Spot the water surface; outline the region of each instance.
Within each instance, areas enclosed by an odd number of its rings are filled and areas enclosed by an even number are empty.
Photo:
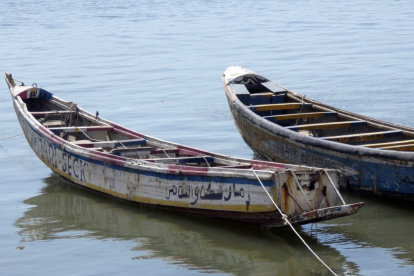
[[[4,0],[0,25],[0,72],[10,72],[17,79],[29,84],[35,83],[63,99],[75,101],[86,110],[99,113],[103,117],[143,133],[163,139],[228,155],[252,159],[253,153],[244,143],[233,124],[220,79],[222,73],[229,65],[241,65],[301,94],[347,110],[395,123],[413,126],[414,80],[414,3],[410,1],[242,1],[64,1],[14,1]],[[289,229],[266,231],[255,228],[210,220],[201,220],[127,203],[68,185],[52,175],[49,169],[38,160],[22,135],[8,140],[0,140],[0,275],[124,275],[128,274],[165,275],[330,275],[328,271],[313,257]],[[414,275],[412,230],[414,213],[412,204],[368,198],[345,194],[347,202],[365,201],[366,205],[357,215],[298,228],[302,236],[336,273],[344,275]],[[0,111],[1,139],[21,133],[7,88],[4,83],[0,91]]]

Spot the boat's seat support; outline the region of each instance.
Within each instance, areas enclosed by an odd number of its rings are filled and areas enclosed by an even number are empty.
[[[252,105],[247,107],[253,111],[262,111],[281,110],[299,109],[302,108],[311,108],[312,104],[291,103],[290,103],[283,103],[279,104],[272,104],[256,105]]]
[[[321,117],[336,116],[338,115],[337,112],[314,112],[310,113],[304,113],[286,114],[280,115],[266,116],[262,117],[270,121],[274,121],[287,120],[305,118],[314,118]]]
[[[342,128],[349,127],[354,127],[358,126],[367,125],[367,121],[342,121],[338,122],[323,123],[315,124],[307,124],[303,125],[291,126],[285,127],[288,129],[296,131],[297,130],[301,130],[322,129]]]
[[[348,142],[365,141],[370,140],[381,139],[391,137],[401,136],[403,134],[401,130],[391,130],[393,131],[373,132],[369,133],[365,133],[346,135],[337,136],[325,137],[321,137],[318,139],[345,143]]]
[[[64,127],[48,128],[54,133],[59,133],[64,132],[68,133],[73,132],[80,132],[99,131],[113,131],[114,129],[114,127],[110,126],[86,126],[82,127]]]

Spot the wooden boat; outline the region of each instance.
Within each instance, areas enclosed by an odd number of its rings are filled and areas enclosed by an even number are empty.
[[[340,171],[234,158],[156,139],[131,130],[101,118],[96,114],[87,113],[75,103],[65,101],[36,86],[17,85],[10,74],[4,74],[9,87],[17,116],[29,144],[40,159],[56,174],[69,182],[129,201],[154,205],[159,207],[204,217],[212,217],[268,227],[284,226],[284,220],[273,204],[268,192],[292,224],[301,224],[354,214],[362,207],[363,203],[335,205],[340,195],[337,190],[338,182],[342,179]]]
[[[385,122],[359,115],[330,106],[305,97],[281,86],[247,69],[236,66],[231,66],[223,74],[222,79],[231,112],[236,125],[244,140],[260,159],[299,164],[314,165],[342,170],[347,175],[347,181],[342,183],[350,190],[384,197],[414,201],[414,129]]]

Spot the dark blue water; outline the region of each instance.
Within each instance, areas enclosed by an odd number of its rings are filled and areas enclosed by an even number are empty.
[[[3,0],[0,18],[0,72],[10,72],[17,79],[29,84],[35,83],[63,99],[75,101],[86,110],[99,112],[102,117],[155,137],[229,155],[252,158],[252,152],[243,142],[232,121],[220,79],[222,72],[230,65],[241,65],[301,94],[341,108],[391,122],[413,126],[414,82],[414,2],[410,1],[190,1],[15,1]],[[123,275],[130,274],[159,275],[196,275],[208,273],[219,275],[330,275],[328,271],[313,257],[289,229],[268,232],[248,227],[207,220],[200,220],[132,205],[61,183],[36,157],[22,136],[0,141],[0,275]],[[414,244],[411,231],[414,227],[413,205],[358,197],[346,194],[348,202],[365,201],[366,205],[358,215],[318,224],[318,230],[307,225],[299,229],[305,239],[336,273],[346,275],[414,275]],[[21,133],[7,88],[4,83],[0,88],[0,139]]]

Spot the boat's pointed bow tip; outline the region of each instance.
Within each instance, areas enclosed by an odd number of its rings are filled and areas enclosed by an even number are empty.
[[[240,76],[248,74],[255,74],[254,72],[247,69],[241,66],[234,65],[227,68],[223,73],[223,79],[225,80],[226,84],[230,83],[231,81],[232,80]]]

